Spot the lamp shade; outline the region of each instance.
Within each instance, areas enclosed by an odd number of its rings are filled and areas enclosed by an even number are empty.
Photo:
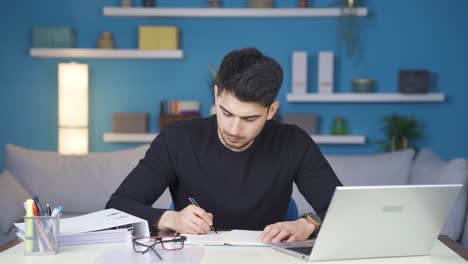
[[[70,63],[60,63],[58,66],[58,101],[59,149],[59,153],[64,154],[84,154],[88,153],[88,70],[88,64]]]

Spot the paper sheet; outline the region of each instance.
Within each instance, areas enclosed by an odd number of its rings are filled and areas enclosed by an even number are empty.
[[[156,248],[157,252],[161,255],[162,259],[161,261],[153,252],[148,252],[144,254],[134,252],[131,244],[124,244],[122,245],[116,245],[108,250],[100,258],[96,263],[103,264],[118,264],[120,263],[125,264],[129,263],[136,264],[173,263],[200,263],[204,250],[204,246],[184,246],[184,248],[180,250],[170,251],[166,251],[159,247]]]
[[[181,234],[187,237],[186,244],[197,245],[224,245],[247,246],[267,246],[259,241],[262,231],[236,230],[230,231],[221,231],[217,233],[211,232],[207,234],[197,235],[185,234]]]

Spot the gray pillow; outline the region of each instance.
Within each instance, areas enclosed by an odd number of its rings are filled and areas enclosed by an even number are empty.
[[[0,230],[3,234],[7,234],[12,223],[20,221],[24,214],[23,203],[26,199],[31,198],[31,195],[20,185],[12,174],[9,171],[5,170],[0,175],[0,206],[1,210],[0,215]]]
[[[463,184],[465,185],[462,191],[457,198],[453,207],[449,213],[449,215],[441,233],[446,235],[455,240],[459,239],[463,230],[463,224],[465,219],[465,215],[467,203],[467,192],[466,187],[468,176],[468,161],[462,158],[453,159],[449,161],[443,160],[429,149],[425,149],[420,151],[415,160],[413,170],[412,168],[411,184]]]
[[[387,185],[401,185],[408,184],[414,150],[410,149],[405,151],[372,155],[334,156],[326,155],[325,157],[328,161],[340,180],[345,186]],[[298,190],[294,183],[292,196],[297,205],[299,215],[308,212],[315,212]]]
[[[384,185],[402,185],[409,184],[409,177],[411,169],[413,156],[415,152],[412,148],[404,151],[393,152],[380,154],[371,155],[335,156],[325,156],[338,177],[344,186],[361,186]]]
[[[39,196],[41,203],[51,202],[51,206],[64,205],[64,213],[71,213],[76,214],[87,213],[104,209],[105,204],[121,182],[137,164],[140,159],[144,157],[148,145],[141,146],[133,149],[119,151],[98,153],[91,153],[81,156],[67,156],[61,155],[56,152],[31,150],[8,144],[6,145],[5,168],[14,174],[20,184],[31,193]]]

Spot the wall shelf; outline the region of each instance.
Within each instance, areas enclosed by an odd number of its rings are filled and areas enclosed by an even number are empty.
[[[111,143],[151,143],[158,134],[159,133],[104,133],[103,138],[104,142]],[[310,135],[317,144],[365,144],[365,136],[357,135],[345,135],[341,136],[327,135]]]
[[[30,54],[32,57],[47,58],[85,58],[108,59],[183,59],[183,50],[173,50],[151,51],[131,49],[94,49],[72,48],[30,48]]]
[[[276,18],[293,17],[337,17],[352,13],[351,9],[331,8],[156,8],[134,7],[104,7],[103,12],[104,16],[127,17],[188,17],[197,18],[206,17],[218,18],[229,17],[249,17],[253,18],[272,17]],[[367,8],[356,8],[355,12],[356,16],[367,16],[368,11]]]
[[[327,102],[362,103],[387,102],[392,103],[415,102],[443,102],[445,99],[445,95],[439,93],[417,94],[386,93],[346,93],[324,94],[314,94],[310,93],[304,94],[296,94],[288,93],[287,96],[287,102],[292,102],[303,103],[312,102],[323,103]]]

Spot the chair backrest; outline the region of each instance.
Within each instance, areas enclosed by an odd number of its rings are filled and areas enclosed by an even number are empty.
[[[297,219],[298,219],[298,211],[297,206],[293,198],[292,197],[289,203],[287,211],[285,216],[284,221],[293,221]],[[175,203],[171,202],[169,209],[170,210],[174,211],[175,209],[174,204]]]

